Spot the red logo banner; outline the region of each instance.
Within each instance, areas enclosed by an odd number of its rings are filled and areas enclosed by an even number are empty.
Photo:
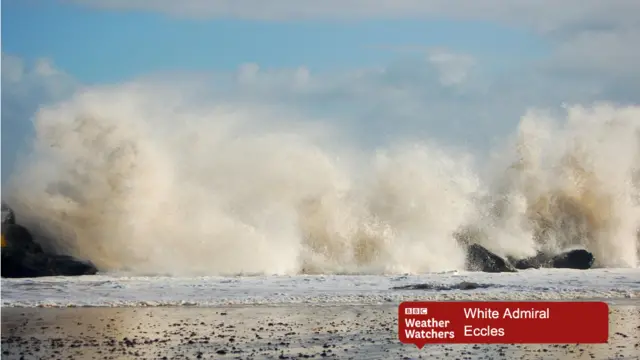
[[[428,344],[535,344],[586,344],[607,343],[609,335],[609,311],[608,304],[604,302],[404,302],[399,305],[398,316],[399,341],[406,344],[415,344],[419,349]]]

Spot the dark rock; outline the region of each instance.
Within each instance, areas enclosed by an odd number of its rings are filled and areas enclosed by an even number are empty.
[[[41,246],[35,242],[32,236],[28,230],[22,226],[17,224],[2,224],[2,233],[7,247],[12,249],[14,251],[34,253],[39,253],[43,252]]]
[[[586,250],[582,249],[577,249],[575,250],[571,250],[560,254],[553,257],[551,261],[551,266],[555,268],[566,268],[583,270],[590,269],[593,265],[595,259],[592,253]]]
[[[506,260],[490,251],[484,247],[478,244],[470,244],[467,249],[467,269],[471,271],[477,271],[497,273],[498,272],[514,272],[518,270]]]
[[[414,284],[392,287],[392,290],[433,290],[437,291],[458,290],[472,290],[492,287],[496,285],[488,284],[481,284],[470,282],[463,282],[453,285],[431,284],[426,283],[422,284]]]
[[[586,250],[582,249],[574,249],[555,255],[542,252],[533,257],[517,260],[513,259],[509,259],[516,269],[545,268],[565,268],[585,270],[591,268],[595,260],[593,254]]]
[[[27,271],[24,270],[22,266],[22,255],[11,254],[9,250],[3,247],[2,249],[1,266],[1,276],[5,278],[21,277],[25,277],[20,274],[27,274]],[[27,277],[31,277],[27,275]]]
[[[4,214],[14,213],[3,205],[3,219],[8,221],[2,223],[2,252],[1,277],[16,278],[50,276],[68,276],[91,275],[97,273],[97,268],[89,262],[85,262],[66,255],[53,254],[44,252],[42,248],[33,238],[29,231],[22,226],[15,223],[15,216]]]
[[[532,257],[522,259],[518,259],[511,257],[507,257],[508,261],[517,269],[521,270],[530,269],[536,269],[544,267],[550,267],[550,258],[547,254],[543,253],[539,253]]]
[[[510,256],[504,258],[497,255],[476,242],[483,242],[488,240],[487,236],[481,229],[471,226],[464,226],[453,234],[460,247],[467,249],[467,259],[466,270],[471,271],[496,272],[511,272],[519,270],[546,268],[557,268],[588,269],[592,267],[595,261],[594,255],[585,249],[570,250],[559,253],[539,252],[534,256],[526,258],[517,258]],[[640,229],[638,233],[640,237]]]
[[[69,276],[92,275],[97,273],[96,267],[89,262],[81,261],[69,256],[43,253],[17,253],[10,250],[6,251],[3,248],[2,255],[2,277],[9,278],[41,277],[44,276]]]
[[[540,264],[535,261],[534,262],[535,258],[519,259],[518,259],[511,257],[507,257],[507,259],[516,269],[520,270],[531,269],[535,269],[540,268]]]

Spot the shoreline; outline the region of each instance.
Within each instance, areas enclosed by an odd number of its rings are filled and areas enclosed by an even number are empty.
[[[250,306],[244,305],[205,307],[120,307],[32,308],[2,307],[2,359],[32,359],[51,358],[84,359],[159,359],[165,358],[186,359],[213,359],[226,358],[249,359],[293,359],[316,358],[364,359],[415,358],[441,359],[452,358],[484,359],[558,359],[556,360],[634,358],[640,351],[640,300],[628,299],[625,305],[615,304],[617,299],[600,299],[610,304],[610,336],[608,344],[578,345],[429,345],[420,350],[414,346],[401,344],[397,337],[397,305],[392,303],[377,305],[353,305],[337,304],[327,305],[284,304]]]
[[[640,299],[640,269],[612,269],[585,271],[584,270],[527,270],[516,273],[472,273],[458,272],[384,276],[362,275],[272,276],[238,277],[201,277],[191,278],[100,275],[75,277],[58,277],[23,279],[1,279],[2,303],[4,307],[75,307],[93,306],[116,307],[197,306],[222,306],[237,305],[241,306],[282,304],[286,306],[297,304],[304,306],[311,304],[383,304],[414,300],[437,301],[533,301],[612,299]]]
[[[352,306],[365,307],[396,306],[405,301],[426,301],[449,302],[527,302],[572,302],[576,301],[583,302],[605,302],[611,306],[636,306],[640,307],[640,297],[615,298],[601,297],[543,299],[530,299],[530,300],[519,298],[510,299],[501,297],[496,299],[484,298],[475,300],[463,299],[435,299],[431,296],[422,298],[418,296],[409,300],[405,299],[391,299],[387,301],[378,303],[349,301],[350,302],[294,302],[288,303],[284,302],[270,303],[260,302],[250,303],[234,303],[224,304],[220,303],[210,304],[185,304],[181,305],[175,304],[143,305],[138,304],[116,305],[46,305],[42,304],[33,306],[16,304],[0,306],[1,311],[10,310],[47,309],[162,309],[224,309],[245,308],[249,307],[254,308],[289,308],[328,307],[348,307]]]

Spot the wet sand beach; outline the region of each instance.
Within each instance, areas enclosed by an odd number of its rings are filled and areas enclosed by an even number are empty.
[[[609,344],[584,345],[428,345],[420,351],[415,346],[401,344],[397,339],[397,305],[383,305],[267,306],[115,308],[2,308],[2,359],[282,359],[332,358],[345,359],[514,359],[638,359],[640,352],[640,308],[635,304],[611,305]]]

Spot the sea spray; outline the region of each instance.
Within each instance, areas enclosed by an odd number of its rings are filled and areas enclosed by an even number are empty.
[[[640,217],[640,108],[602,105],[568,108],[566,119],[555,119],[535,112],[524,115],[512,143],[507,143],[493,163],[478,164],[470,154],[427,140],[420,143],[394,145],[369,153],[332,142],[332,130],[324,124],[290,121],[281,113],[271,113],[266,109],[230,106],[186,107],[179,96],[131,86],[122,88],[93,89],[76,95],[70,101],[41,109],[35,118],[36,137],[29,155],[4,191],[22,222],[36,230],[47,246],[93,260],[103,271],[116,270],[148,274],[192,275],[196,274],[399,273],[462,269],[465,255],[460,240],[477,241],[504,255],[528,256],[542,249],[554,251],[583,245],[596,254],[598,266],[638,266],[638,232]],[[488,176],[479,177],[478,168],[492,168]]]

